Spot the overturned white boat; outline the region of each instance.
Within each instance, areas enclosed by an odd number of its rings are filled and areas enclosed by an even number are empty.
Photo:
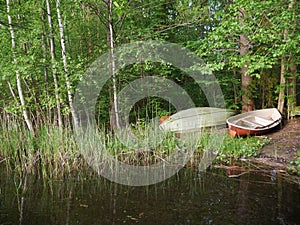
[[[172,115],[168,118],[163,121],[160,125],[160,129],[177,133],[195,132],[200,131],[206,128],[213,127],[217,127],[226,126],[226,122],[227,118],[228,118],[234,114],[234,111],[226,109],[221,108],[207,107],[199,107],[195,108],[192,108],[185,110],[180,111]]]

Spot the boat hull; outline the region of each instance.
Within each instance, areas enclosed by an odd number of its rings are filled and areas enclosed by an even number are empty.
[[[276,127],[281,123],[282,117],[278,110],[275,108],[271,108],[269,109],[265,109],[252,111],[241,114],[228,118],[227,121],[228,126],[230,135],[234,137],[238,136],[259,135],[265,134],[271,130]]]
[[[199,107],[197,108],[193,108],[185,110],[178,112],[167,118],[161,118],[162,123],[160,125],[160,129],[177,133],[181,133],[196,132],[200,131],[205,128],[212,127],[217,127],[222,126],[226,127],[226,119],[234,114],[234,111],[219,108],[207,107]]]

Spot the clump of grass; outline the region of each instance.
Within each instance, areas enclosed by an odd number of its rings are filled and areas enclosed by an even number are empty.
[[[211,158],[215,158],[215,161],[222,163],[229,164],[233,161],[242,158],[247,158],[257,156],[261,148],[271,141],[265,137],[232,138],[227,134],[222,133],[206,132],[204,131],[199,133],[199,138],[196,138],[197,142],[194,147],[196,149],[189,149],[187,141],[181,136],[178,140],[177,135],[170,133],[166,133],[162,141],[158,143],[152,148],[146,148],[149,146],[149,142],[155,143],[150,133],[149,129],[146,125],[145,127],[135,127],[132,131],[137,139],[141,141],[131,148],[125,143],[120,141],[116,135],[102,134],[107,137],[103,141],[104,150],[119,161],[134,165],[150,165],[161,161],[167,159],[170,155],[176,151],[184,150],[194,150],[193,154],[187,166],[191,166],[198,165],[203,156],[204,152],[208,151],[212,152]],[[132,138],[129,134],[128,139]],[[190,137],[192,134],[188,134]]]
[[[245,158],[254,157],[258,155],[263,146],[271,142],[270,141],[267,137],[262,137],[258,138],[258,137],[251,136],[244,138],[240,137],[236,138],[233,138],[228,135],[224,136],[224,141],[221,147],[218,152],[217,160],[221,162],[228,163],[226,164],[231,163],[232,160],[236,160],[241,158]]]
[[[13,120],[14,121],[2,121],[0,131],[0,161],[5,162],[7,169],[12,170],[18,173],[37,173],[44,177],[52,177],[67,172],[71,172],[79,168],[84,164],[80,156],[77,146],[71,131],[67,129],[61,129],[55,126],[42,126],[36,129],[34,133],[25,128],[23,124]]]
[[[7,169],[14,171],[20,174],[27,173],[35,173],[43,177],[50,178],[60,176],[64,176],[74,171],[85,170],[88,165],[88,160],[93,160],[94,156],[99,157],[97,151],[91,148],[91,151],[92,157],[86,156],[80,150],[80,143],[77,143],[76,136],[71,129],[61,129],[57,126],[43,125],[37,128],[34,133],[29,131],[24,124],[13,121],[3,121],[0,126],[0,162],[5,162]],[[121,141],[117,135],[110,132],[106,132],[105,128],[99,129],[99,138],[100,136],[102,150],[105,154],[109,154],[119,161],[134,165],[150,165],[162,160],[176,150],[176,146],[180,143],[180,140],[176,139],[174,134],[169,133],[161,140],[156,140],[155,135],[150,127],[145,126],[143,127],[137,127],[131,130],[137,139],[136,145],[127,146],[131,141],[129,135],[126,140]],[[91,137],[91,141],[95,141],[91,135],[86,135],[86,137]]]
[[[198,165],[202,160],[203,154],[206,154],[207,156],[205,160],[212,161],[209,163],[219,163],[228,165],[237,160],[243,158],[248,158],[257,156],[264,145],[270,143],[270,139],[266,137],[254,137],[250,136],[245,138],[240,137],[236,138],[232,138],[231,136],[226,133],[210,132],[204,132],[198,142],[198,147],[193,156],[189,165]]]
[[[189,146],[188,140],[191,134],[187,135],[186,140],[177,138],[175,134],[171,133],[166,133],[162,136],[157,134],[157,129],[153,129],[153,124],[131,128],[122,134],[126,134],[121,141],[119,136],[110,132],[106,132],[104,128],[99,129],[100,139],[91,137],[90,141],[101,141],[101,147],[104,153],[114,157],[118,161],[133,165],[140,165],[145,166],[164,161],[168,161],[175,151],[181,151],[190,150],[195,147],[194,155],[191,159],[190,165],[196,165],[203,155],[203,152],[213,150],[217,160],[224,163],[229,163],[233,160],[244,157],[245,158],[257,155],[259,151],[268,141],[269,139],[252,137],[244,138],[232,138],[228,135],[222,135],[220,139],[218,134],[210,133],[202,133],[195,146],[193,145]],[[6,162],[7,169],[13,170],[19,173],[36,173],[43,177],[50,177],[64,176],[73,172],[84,171],[88,163],[87,158],[80,151],[80,143],[76,143],[76,137],[71,129],[61,129],[57,126],[45,125],[38,127],[34,133],[27,130],[24,124],[20,123],[16,120],[1,121],[0,128],[0,162]],[[96,157],[103,157],[96,155],[99,153],[95,152],[87,152],[92,154],[91,161]],[[132,141],[132,137],[136,139],[136,141]],[[84,134],[88,137],[91,135]],[[154,127],[159,127],[154,124]]]
[[[103,147],[105,152],[107,152],[110,156],[114,156],[117,160],[128,164],[135,165],[140,165],[144,166],[153,164],[158,162],[162,160],[174,152],[181,141],[175,137],[175,135],[171,133],[165,133],[161,139],[157,137],[162,137],[162,135],[154,133],[158,131],[147,125],[141,127],[137,126],[132,129],[132,128],[125,131],[121,135],[121,137],[115,134],[103,133],[99,136],[106,138],[102,138]]]
[[[298,174],[296,175],[300,176],[300,149],[298,149],[297,152],[297,159],[295,161],[291,161],[290,164],[291,164],[288,168],[289,172],[293,174]]]

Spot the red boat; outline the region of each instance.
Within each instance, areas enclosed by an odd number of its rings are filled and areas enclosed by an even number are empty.
[[[269,132],[272,129],[277,126],[281,123],[282,117],[279,111],[275,108],[271,108],[267,109],[264,109],[252,111],[233,116],[227,119],[227,123],[229,128],[230,135],[234,137],[238,136],[259,135]]]

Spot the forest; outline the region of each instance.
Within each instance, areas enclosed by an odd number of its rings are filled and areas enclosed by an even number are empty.
[[[70,151],[75,144],[71,137],[73,126],[78,122],[74,108],[74,94],[77,85],[85,75],[88,68],[102,55],[128,43],[154,40],[175,43],[189,50],[201,58],[215,76],[224,96],[226,107],[242,113],[256,109],[275,107],[288,119],[292,117],[295,107],[300,104],[299,68],[300,44],[300,4],[295,0],[267,0],[263,1],[229,0],[141,0],[137,1],[127,0],[80,0],[60,1],[44,0],[40,1],[7,0],[0,3],[1,57],[0,68],[0,93],[1,131],[0,155],[4,159],[16,157],[16,161],[21,161],[23,155],[28,163],[16,163],[22,168],[27,168],[42,158],[46,161],[53,162],[53,157],[57,157],[60,165],[65,163],[64,159],[78,154]],[[131,82],[137,79],[149,76],[155,76],[172,80],[186,91],[197,107],[208,106],[208,102],[194,80],[178,68],[168,64],[148,61],[129,65],[116,72],[111,68],[112,76],[106,83],[97,102],[97,122],[105,134],[117,124],[118,114],[109,115],[110,110],[115,106],[118,93]],[[162,116],[175,113],[174,107],[167,101],[157,97],[149,96],[137,102],[130,112],[130,123],[144,125],[154,116]],[[47,152],[60,152],[47,160]]]

